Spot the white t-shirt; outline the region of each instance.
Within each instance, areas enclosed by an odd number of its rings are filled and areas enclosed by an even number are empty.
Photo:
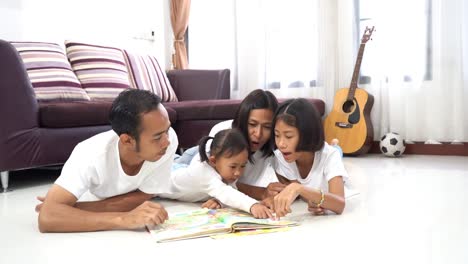
[[[250,213],[250,207],[258,201],[242,193],[236,189],[235,183],[227,184],[222,181],[222,178],[215,169],[206,162],[200,162],[200,156],[197,154],[193,159],[189,167],[184,168],[180,168],[172,172],[171,177],[172,188],[169,193],[160,194],[159,196],[165,198],[175,199],[187,202],[196,202],[205,201],[211,198],[215,198],[224,205],[242,210]]]
[[[165,154],[157,161],[153,162],[145,161],[137,175],[131,176],[127,175],[123,170],[120,162],[120,158],[118,146],[119,138],[117,134],[112,130],[98,134],[78,144],[74,149],[71,155],[63,167],[60,177],[56,180],[55,184],[59,185],[67,190],[79,199],[84,194],[88,192],[99,199],[104,199],[138,190],[150,194],[155,194],[166,191],[170,184],[170,175],[171,167],[178,144],[178,140],[174,130],[170,127],[169,132],[170,144]]]
[[[263,157],[263,153],[260,149],[252,155],[252,159],[253,163],[248,162],[246,166],[243,174],[238,181],[242,183],[254,186],[263,187],[267,187],[269,183],[278,181],[272,166],[273,156],[267,157]],[[209,136],[214,137],[219,131],[232,128],[232,124],[233,120],[228,120],[219,123],[214,126],[210,131]],[[208,152],[211,141],[206,144],[207,147],[206,151]]]
[[[325,191],[328,191],[328,182],[333,178],[337,176],[342,176],[345,183],[348,178],[348,174],[345,168],[339,151],[325,142],[324,147],[319,151],[315,152],[313,165],[309,173],[306,178],[301,178],[295,161],[294,162],[288,163],[278,149],[274,151],[275,157],[274,166],[277,173],[282,176],[290,180],[296,180],[300,183],[311,188],[319,188]]]

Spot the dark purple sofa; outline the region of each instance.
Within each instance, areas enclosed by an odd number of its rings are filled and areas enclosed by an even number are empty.
[[[112,102],[103,101],[46,103],[38,102],[21,59],[15,48],[6,41],[0,40],[0,165],[2,185],[6,191],[9,178],[9,172],[18,170],[64,164],[76,144],[96,134],[110,129],[108,121],[108,113]],[[223,70],[174,70],[168,72],[168,77],[174,90],[180,102],[164,103],[169,114],[172,125],[178,135],[180,148],[187,148],[195,145],[203,135],[207,135],[212,126],[221,121],[233,118],[241,100],[230,100],[230,72],[227,68]],[[323,115],[324,109],[323,100],[310,99]]]

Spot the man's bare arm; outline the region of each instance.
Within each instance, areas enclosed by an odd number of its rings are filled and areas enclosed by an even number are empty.
[[[93,212],[80,209],[75,207],[77,199],[74,195],[58,185],[53,185],[49,191],[40,210],[38,219],[39,229],[42,232],[74,232],[93,231],[117,229],[129,229],[142,228],[146,225],[155,225],[164,222],[167,218],[167,213],[163,207],[157,203],[145,202],[136,208],[129,212]]]
[[[98,201],[88,202],[76,202],[75,207],[83,210],[95,212],[127,212],[132,210],[146,201],[154,197],[154,195],[145,193],[138,190],[133,192],[121,195]]]

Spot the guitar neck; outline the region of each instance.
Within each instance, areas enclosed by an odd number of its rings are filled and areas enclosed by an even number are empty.
[[[360,46],[354,70],[352,80],[350,85],[350,89],[347,98],[347,100],[353,100],[357,86],[359,77],[360,68],[364,52],[365,44],[366,43],[361,43]]]

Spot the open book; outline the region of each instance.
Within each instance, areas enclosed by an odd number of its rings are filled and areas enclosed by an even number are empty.
[[[159,242],[165,242],[202,237],[212,236],[246,230],[271,229],[298,225],[297,222],[281,220],[277,221],[270,219],[257,219],[246,213],[229,208],[216,209],[218,210],[203,209],[181,213],[170,215],[168,220],[163,224],[152,227],[147,227],[152,236]]]

